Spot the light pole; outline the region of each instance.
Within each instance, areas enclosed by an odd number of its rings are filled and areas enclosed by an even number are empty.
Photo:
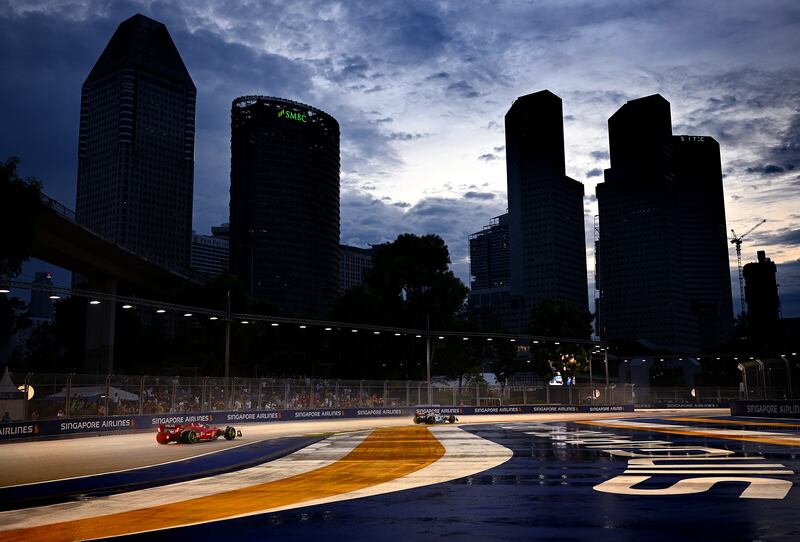
[[[431,356],[430,333],[430,321],[429,314],[426,314],[426,355],[427,375],[428,405],[431,406],[432,404],[432,396],[431,373]]]
[[[231,312],[231,299],[230,290],[227,290],[226,295],[226,323],[225,342],[224,365],[225,388],[226,400],[226,405],[228,405],[229,399],[229,369],[230,347],[230,334]]]

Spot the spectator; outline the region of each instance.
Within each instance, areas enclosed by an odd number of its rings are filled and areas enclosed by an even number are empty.
[[[34,410],[31,414],[30,419],[33,421],[35,421],[39,419],[39,415],[38,410]]]
[[[2,418],[2,423],[10,423],[12,420],[9,412],[7,411],[6,410]]]
[[[65,416],[63,409],[59,409],[57,413],[57,417],[60,418]]]

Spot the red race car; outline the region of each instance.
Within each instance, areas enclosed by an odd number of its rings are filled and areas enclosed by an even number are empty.
[[[243,435],[241,431],[237,431],[234,427],[228,426],[224,429],[214,427],[198,422],[193,422],[181,425],[159,425],[156,439],[159,444],[167,444],[171,442],[191,444],[201,441],[211,441],[216,440],[221,436],[228,440],[232,440]]]

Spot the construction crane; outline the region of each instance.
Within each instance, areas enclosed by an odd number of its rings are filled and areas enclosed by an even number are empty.
[[[760,226],[766,222],[766,218],[762,220],[741,236],[737,236],[734,230],[730,229],[733,237],[730,242],[735,245],[736,249],[738,268],[738,274],[740,290],[741,314],[745,314],[745,296],[742,265],[741,256],[741,248],[742,240]]]

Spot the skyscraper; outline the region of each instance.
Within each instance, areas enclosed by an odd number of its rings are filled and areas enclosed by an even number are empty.
[[[319,109],[286,99],[258,96],[246,96],[234,100],[232,108],[230,229],[232,271],[248,285],[253,295],[267,298],[287,312],[302,316],[323,315],[331,309],[339,287],[339,126],[335,119]]]
[[[340,245],[339,250],[339,295],[343,294],[353,287],[366,285],[366,276],[373,267],[372,248],[363,248],[346,245]]]
[[[154,262],[174,270],[183,271],[189,268],[192,212],[196,88],[164,24],[138,14],[121,23],[83,84],[81,101],[76,218],[80,224]]]
[[[510,331],[523,329],[527,323],[521,310],[520,298],[511,296],[511,249],[509,232],[508,213],[490,219],[490,223],[479,232],[473,233],[469,238],[470,262],[470,280],[469,310],[470,318],[480,323],[485,329],[495,331]]]
[[[743,272],[745,280],[745,294],[748,311],[747,317],[749,334],[753,345],[759,352],[779,347],[780,333],[779,321],[780,317],[780,305],[776,275],[777,268],[774,262],[766,256],[764,251],[757,251],[757,261],[746,264],[743,268]]]
[[[726,220],[719,143],[709,136],[677,135],[672,137],[675,178],[679,209],[678,215],[681,232],[681,244],[684,284],[691,310],[698,322],[698,336],[700,350],[711,351],[733,340],[733,311]]]
[[[543,300],[552,299],[568,301],[581,311],[588,311],[588,297],[583,200],[583,185],[565,175],[564,139],[561,98],[546,90],[517,98],[505,117],[508,195],[509,203],[509,237],[511,249],[511,293],[523,299],[523,320],[527,321],[530,310]]]
[[[712,138],[696,136],[672,136],[670,103],[658,94],[627,102],[609,120],[609,134],[611,166],[605,173],[605,181],[597,186],[600,237],[597,245],[599,333],[604,338],[620,341],[640,342],[651,347],[689,353],[720,346],[732,337],[732,311],[719,146]]]

